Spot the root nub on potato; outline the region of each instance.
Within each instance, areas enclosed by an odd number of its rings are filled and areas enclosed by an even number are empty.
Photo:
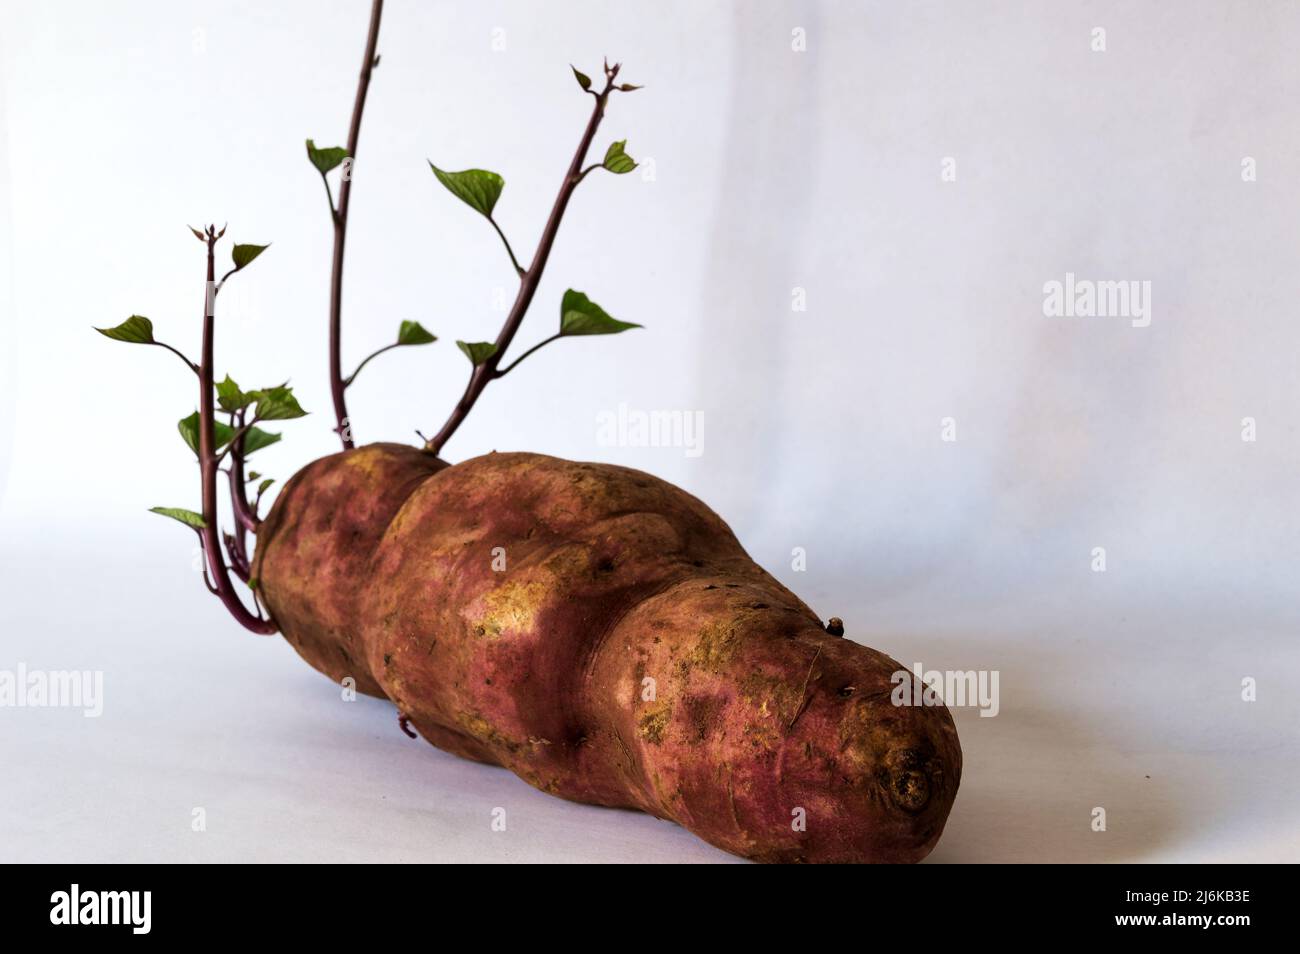
[[[879,652],[827,632],[813,611],[750,559],[725,523],[700,501],[664,481],[628,468],[562,460],[532,453],[495,453],[452,466],[405,445],[376,444],[315,461],[288,483],[260,531],[255,571],[264,598],[290,643],[310,664],[336,681],[351,675],[362,691],[390,698],[428,741],[458,755],[506,767],[544,792],[590,804],[638,809],[674,821],[726,851],[762,861],[915,862],[926,855],[938,840],[959,786],[962,752],[946,707],[893,705],[891,676],[904,667]]]

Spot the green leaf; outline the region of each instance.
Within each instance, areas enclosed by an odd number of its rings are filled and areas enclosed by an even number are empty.
[[[624,152],[626,140],[613,142],[609,147],[603,162],[604,168],[616,174],[624,174],[630,172],[637,167],[637,163]]]
[[[248,398],[256,401],[255,418],[262,420],[285,420],[303,417],[308,413],[301,408],[290,387],[283,385],[260,390],[248,392]]]
[[[281,440],[282,435],[268,432],[254,426],[244,432],[244,458],[257,451]],[[197,411],[178,422],[178,429],[186,443],[197,456],[198,452],[199,416]],[[228,445],[236,433],[235,429],[219,421],[214,421],[216,446],[214,450],[218,452]],[[249,479],[253,479],[260,476],[254,472]]]
[[[205,529],[207,525],[202,515],[188,509],[163,507],[152,507],[150,512],[166,516],[178,521],[197,530]]]
[[[181,435],[187,444],[197,456],[199,449],[199,414],[196,410],[189,416],[180,420],[177,425]],[[235,433],[233,428],[219,421],[215,421],[215,436],[216,446],[213,451],[218,451],[229,443]]]
[[[458,340],[456,343],[458,347],[471,361],[476,367],[484,363],[496,353],[498,347],[492,342],[479,342],[469,343]]]
[[[397,345],[420,345],[435,342],[436,337],[421,326],[418,322],[410,321],[401,321],[397,339]]]
[[[259,256],[270,245],[236,244],[232,250],[232,257],[236,270],[241,270]]]
[[[283,438],[281,434],[268,432],[254,426],[249,428],[244,437],[244,457],[246,458],[254,452],[277,442]]]
[[[591,87],[591,81],[589,77],[571,65],[571,68],[578,82],[583,89],[589,91]]]
[[[621,91],[628,92],[643,88],[642,85],[623,83],[616,88]]]
[[[319,171],[323,175],[340,165],[348,156],[347,150],[342,147],[333,147],[317,148],[312,139],[306,139],[307,154],[310,161]]]
[[[256,471],[250,471],[247,475],[247,481],[253,481],[259,479],[262,475]]]
[[[244,393],[227,374],[224,380],[216,384],[219,405],[223,411],[235,412],[249,405],[253,400],[252,396]]]
[[[560,335],[566,336],[612,334],[644,326],[614,319],[583,293],[570,289],[564,293],[561,306]]]
[[[440,182],[455,195],[483,215],[490,217],[504,186],[504,179],[494,172],[472,169],[459,172],[444,172],[430,162],[430,167]]]
[[[276,482],[273,478],[266,478],[260,482],[257,491],[259,497],[272,485]]]
[[[133,315],[116,327],[110,328],[94,328],[101,334],[111,339],[131,343],[155,344],[152,322],[143,316]]]

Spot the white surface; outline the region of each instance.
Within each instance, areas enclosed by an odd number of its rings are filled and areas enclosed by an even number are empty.
[[[34,668],[103,669],[106,705],[99,719],[68,710],[1,709],[0,758],[10,768],[0,792],[0,853],[5,861],[306,860],[316,861],[549,860],[730,861],[678,827],[636,813],[577,806],[537,792],[509,773],[455,758],[400,734],[391,705],[367,698],[345,704],[335,686],[302,663],[279,637],[255,638],[232,626],[214,600],[194,598],[195,575],[166,552],[167,535],[147,532],[134,559],[72,537],[7,537],[2,571],[8,597],[0,613],[7,653]],[[1092,578],[1084,588],[1039,588],[956,598],[948,591],[968,575],[960,570],[901,594],[857,595],[848,580],[808,590],[814,606],[862,626],[860,638],[910,663],[1001,670],[1001,712],[993,719],[954,709],[966,760],[961,792],[933,861],[1265,861],[1300,859],[1295,783],[1297,702],[1288,681],[1298,666],[1294,617],[1285,622],[1198,598],[1145,609]],[[1259,674],[1260,702],[1238,702],[1235,682],[1242,671]],[[1108,832],[1093,834],[1088,824],[1094,807],[1106,807]],[[206,811],[207,831],[191,831],[193,808]],[[506,809],[507,831],[490,830],[495,808]]]
[[[492,294],[512,281],[495,235],[433,182],[424,160],[503,173],[500,219],[521,255],[531,249],[588,109],[566,65],[594,70],[606,51],[646,90],[615,100],[597,145],[626,136],[632,156],[655,159],[656,178],[592,176],[575,199],[520,345],[549,334],[560,293],[572,285],[646,332],[554,345],[488,394],[447,451],[456,460],[493,447],[639,465],[697,492],[728,519],[756,558],[862,642],[931,668],[1000,670],[1001,714],[956,711],[967,766],[955,810],[933,860],[1300,860],[1297,545],[1300,538],[1295,224],[1300,208],[1296,5],[1207,3],[1085,4],[444,4],[389,3],[362,141],[348,255],[345,351],[351,364],[413,317],[444,340],[373,364],[350,395],[360,439],[399,439],[436,426],[463,384],[464,362],[451,340],[490,338],[500,320]],[[174,424],[195,402],[184,373],[168,355],[108,343],[88,330],[139,312],[192,352],[201,295],[201,251],[183,225],[229,219],[235,240],[276,243],[224,296],[219,356],[250,386],[291,376],[310,410],[258,464],[279,478],[332,447],[323,367],[329,236],[320,186],[302,154],[302,139],[343,140],[367,10],[357,4],[4,4],[0,193],[0,668],[103,669],[105,713],[0,708],[0,860],[291,859],[726,860],[682,831],[646,817],[567,804],[401,736],[386,704],[345,703],[278,640],[249,637],[228,621],[191,571],[187,534],[141,512],[153,504],[192,505],[198,488]],[[1043,317],[1041,286],[1065,276],[1153,282],[1152,324]],[[704,411],[704,453],[598,446],[595,415],[618,406]],[[958,441],[939,441],[939,420],[957,418]],[[1108,832],[1088,830],[1093,807],[1107,808]],[[1089,571],[1094,546],[1107,547],[1107,573]],[[1107,28],[1107,52],[1089,51],[1092,27]],[[957,158],[957,182],[939,181],[942,157]],[[507,832],[489,831],[492,808],[507,808]],[[789,569],[794,546],[807,548],[808,572]],[[190,831],[192,808],[207,808],[208,831]],[[1257,159],[1258,182],[1241,181],[1242,157]],[[1259,680],[1258,702],[1239,699],[1246,676]],[[807,30],[808,52],[790,51],[792,28]],[[1258,421],[1258,441],[1240,441],[1244,416]],[[807,289],[808,311],[790,311],[794,287]]]

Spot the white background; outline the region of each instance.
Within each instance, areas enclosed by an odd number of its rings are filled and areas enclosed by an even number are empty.
[[[653,160],[654,176],[592,174],[576,193],[518,349],[552,333],[562,292],[572,286],[645,331],[554,344],[486,393],[446,456],[513,448],[640,466],[696,492],[729,520],[754,557],[857,639],[927,668],[999,670],[1000,715],[955,710],[967,764],[955,810],[932,860],[1300,860],[1297,550],[1300,149],[1296,3],[423,3],[389,0],[355,173],[345,298],[345,365],[389,341],[400,319],[419,320],[443,340],[379,358],[349,393],[358,439],[409,440],[440,425],[468,370],[452,341],[492,339],[515,280],[492,229],[437,185],[426,166],[493,168],[507,179],[497,216],[522,258],[530,253],[590,108],[567,64],[596,75],[606,52],[645,90],[614,98],[596,148],[626,137],[631,156]],[[279,479],[334,447],[325,372],[330,233],[322,189],[302,144],[344,141],[369,8],[366,3],[3,3],[0,178],[0,668],[103,669],[107,701],[99,720],[65,710],[0,709],[0,855],[5,860],[726,859],[666,822],[551,800],[505,772],[461,761],[401,736],[385,702],[347,704],[278,639],[247,636],[202,589],[186,531],[143,512],[151,505],[196,506],[198,478],[174,426],[196,404],[191,377],[165,352],[110,343],[89,329],[145,314],[163,339],[197,352],[203,251],[184,226],[228,221],[234,241],[275,244],[223,292],[217,360],[246,387],[291,378],[309,411],[257,465]],[[1065,277],[1152,282],[1152,323],[1043,317],[1043,285]],[[704,451],[599,446],[595,415],[619,407],[703,411]],[[507,833],[488,830],[493,807],[508,809]],[[207,832],[191,832],[192,808],[207,809]],[[1258,702],[1241,701],[1244,677],[1258,680]],[[1106,808],[1108,831],[1090,831],[1093,808]],[[943,417],[956,419],[957,441],[939,440]],[[943,157],[956,159],[957,181],[940,181]],[[807,571],[791,570],[792,548],[807,549]],[[1241,440],[1242,418],[1257,420],[1258,440]],[[1242,158],[1255,158],[1258,181],[1242,181]]]

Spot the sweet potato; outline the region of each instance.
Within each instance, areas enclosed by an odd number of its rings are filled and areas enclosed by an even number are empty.
[[[530,453],[494,453],[452,466],[405,445],[377,444],[319,459],[290,480],[260,530],[255,571],[264,600],[291,644],[310,664],[336,681],[351,675],[363,691],[388,697],[430,743],[467,758],[503,766],[543,791],[578,802],[637,809],[675,821],[717,847],[758,861],[911,862],[926,856],[940,835],[958,788],[962,753],[947,709],[893,705],[891,675],[904,667],[877,651],[828,633],[812,610],[750,559],[726,524],[700,501],[664,481],[624,467],[572,462]]]

